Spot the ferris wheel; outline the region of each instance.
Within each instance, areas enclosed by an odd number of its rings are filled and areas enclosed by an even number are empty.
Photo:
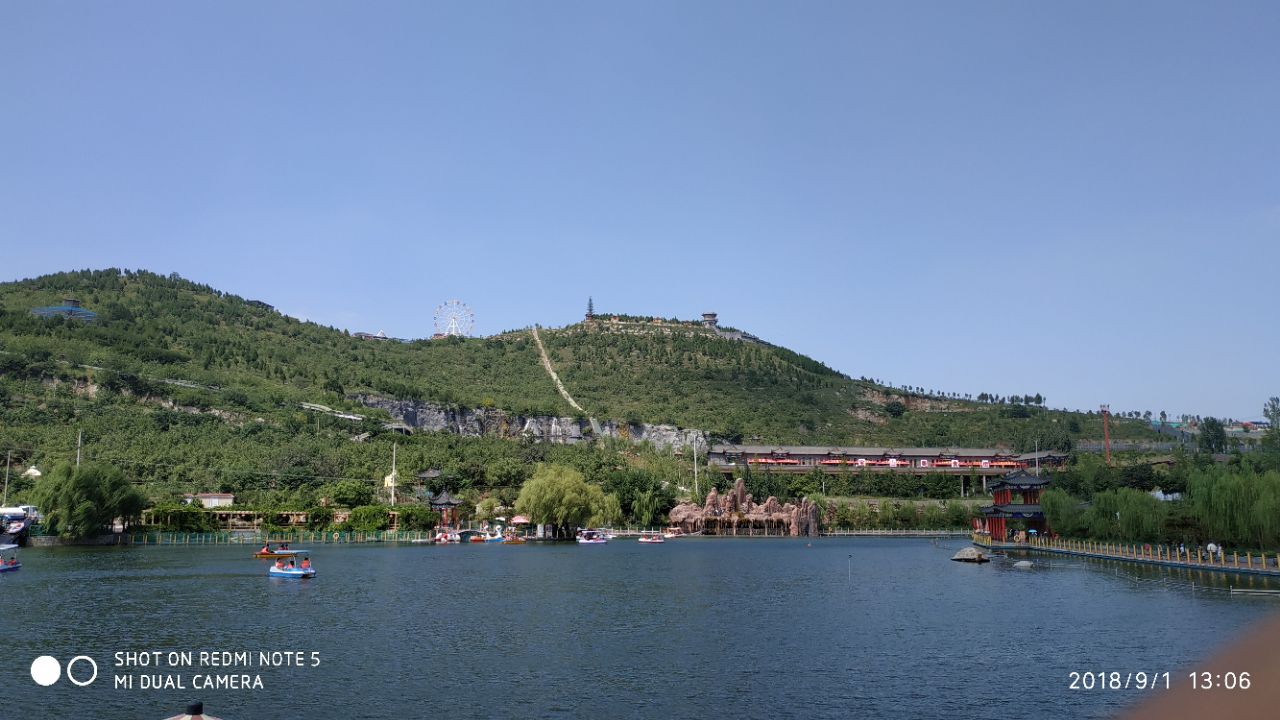
[[[436,333],[442,336],[469,336],[474,326],[474,313],[467,305],[457,300],[450,300],[436,307],[434,318]]]

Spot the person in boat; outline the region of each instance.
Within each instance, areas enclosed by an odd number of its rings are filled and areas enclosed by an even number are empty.
[[[271,548],[269,543],[265,543],[260,552],[265,553],[272,553],[273,551]]]
[[[285,550],[285,551],[289,550],[289,544],[287,543],[282,543],[278,549],[279,550]]]
[[[301,563],[301,568],[304,570],[311,569],[311,564],[309,558],[304,558]]]
[[[287,565],[287,569],[292,570],[296,569],[295,561],[294,560],[290,560]]]
[[[284,568],[284,564],[282,560],[278,559],[275,563],[275,567],[278,571],[279,570]]]

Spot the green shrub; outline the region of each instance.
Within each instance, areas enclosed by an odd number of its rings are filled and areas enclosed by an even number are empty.
[[[439,514],[424,506],[418,505],[398,506],[396,510],[398,514],[398,525],[400,530],[417,531],[430,530],[437,526],[440,520]]]
[[[331,508],[325,507],[314,507],[307,510],[307,528],[310,530],[323,530],[329,527],[332,523],[334,512]]]
[[[386,530],[390,524],[389,510],[387,506],[371,505],[364,505],[352,510],[348,522],[352,530],[359,532],[372,532]]]

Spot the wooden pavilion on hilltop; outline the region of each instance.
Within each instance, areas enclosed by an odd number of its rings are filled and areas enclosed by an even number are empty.
[[[1016,536],[1008,525],[1010,520],[1020,520],[1025,523],[1026,531],[1043,535],[1048,529],[1040,503],[1041,492],[1052,482],[1050,477],[1028,473],[1024,468],[1005,475],[991,489],[994,504],[980,508],[983,516],[974,520],[974,529],[977,534],[986,536],[990,543],[1025,542],[1025,535]],[[1014,502],[1014,493],[1019,495],[1019,502]]]

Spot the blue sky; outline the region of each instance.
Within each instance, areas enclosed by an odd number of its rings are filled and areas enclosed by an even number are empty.
[[[325,324],[408,337],[430,335],[434,305],[458,297],[476,312],[478,334],[579,320],[590,294],[599,310],[693,318],[703,311],[853,375],[961,392],[1042,393],[1053,406],[1258,417],[1265,397],[1280,393],[1275,290],[1280,258],[1280,6],[1274,3],[700,2],[219,2],[11,2],[0,5],[0,239],[4,281],[74,268],[120,266],[176,273]]]

